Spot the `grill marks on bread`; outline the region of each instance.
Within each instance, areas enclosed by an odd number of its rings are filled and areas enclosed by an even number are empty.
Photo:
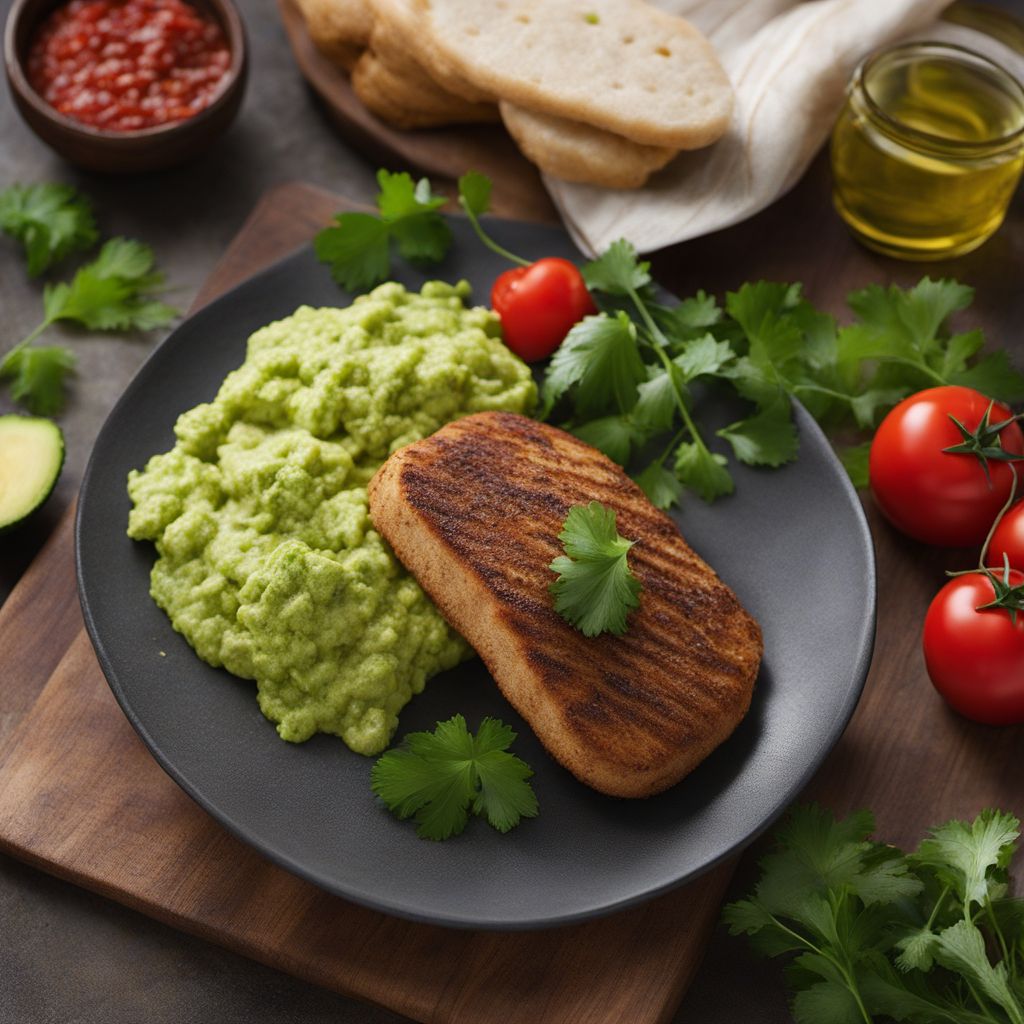
[[[672,520],[654,508],[620,468],[596,450],[564,432],[519,416],[486,412],[454,422],[431,437],[396,452],[370,484],[370,510],[375,524],[445,615],[481,655],[504,694],[530,724],[551,753],[585,783],[612,795],[645,796],[673,785],[731,733],[748,708],[761,654],[761,631],[730,590],[686,544]],[[585,638],[555,612],[548,588],[555,576],[547,566],[563,551],[557,536],[570,506],[596,500],[616,510],[620,535],[636,541],[629,554],[630,567],[643,585],[640,607],[630,613],[626,634]]]

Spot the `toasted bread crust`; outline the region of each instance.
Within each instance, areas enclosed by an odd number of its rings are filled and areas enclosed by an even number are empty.
[[[372,521],[451,623],[478,651],[503,693],[529,723],[550,753],[582,782],[614,796],[641,797],[659,792],[678,782],[731,733],[748,709],[762,653],[761,629],[731,591],[687,545],[670,517],[655,509],[620,467],[596,450],[561,430],[513,414],[481,413],[451,423],[431,437],[395,452],[368,485]],[[562,551],[557,534],[571,505],[598,500],[616,510],[620,534],[636,541],[628,559],[643,588],[640,607],[631,614],[625,635],[585,638],[555,612],[548,588],[554,577],[548,566]]]

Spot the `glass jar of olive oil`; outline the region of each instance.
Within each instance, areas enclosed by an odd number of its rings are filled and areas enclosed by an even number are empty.
[[[835,207],[859,239],[868,246],[889,255],[911,259],[937,259],[968,252],[986,240],[1000,226],[1024,165],[1024,87],[1006,71],[981,55],[954,45],[922,42],[898,46],[868,58],[854,73],[845,106],[832,133],[832,160]]]

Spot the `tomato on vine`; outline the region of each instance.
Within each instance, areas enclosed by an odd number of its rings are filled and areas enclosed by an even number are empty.
[[[970,388],[948,385],[920,391],[899,403],[883,420],[872,443],[869,463],[870,487],[881,512],[901,531],[923,542],[943,546],[980,546],[1013,487],[1013,474],[1008,463],[1024,457],[1024,436],[1011,410]]]
[[[1012,568],[1024,571],[1024,500],[1010,508],[1002,518],[993,533],[988,549],[987,565],[997,567],[1002,566],[1007,559]]]
[[[933,600],[925,618],[923,644],[926,666],[933,685],[953,708],[966,717],[982,723],[996,725],[1024,723],[1024,617],[1018,613],[1024,609],[1024,572],[1006,567],[1001,571],[984,572],[978,571],[956,576],[947,583]]]
[[[490,250],[517,265],[499,276],[492,287],[491,305],[501,319],[505,344],[526,362],[538,361],[551,355],[576,323],[598,311],[579,269],[569,259],[546,257],[533,262],[521,258],[498,244],[483,231],[478,219],[489,207],[491,182],[478,172],[470,172],[459,179],[459,201],[479,238]]]

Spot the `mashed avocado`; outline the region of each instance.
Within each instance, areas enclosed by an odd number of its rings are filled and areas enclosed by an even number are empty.
[[[529,369],[501,343],[498,319],[488,310],[464,308],[469,286],[431,282],[418,295],[393,282],[382,286],[343,309],[306,307],[250,336],[245,362],[225,379],[214,401],[185,412],[176,423],[176,446],[129,475],[129,537],[154,541],[159,555],[151,575],[151,595],[204,661],[257,682],[259,706],[285,740],[300,742],[319,731],[336,734],[359,753],[376,754],[388,744],[400,710],[431,676],[466,657],[468,645],[450,628],[378,534],[368,518],[366,483],[390,453],[465,414],[487,410],[531,412],[537,395]]]

